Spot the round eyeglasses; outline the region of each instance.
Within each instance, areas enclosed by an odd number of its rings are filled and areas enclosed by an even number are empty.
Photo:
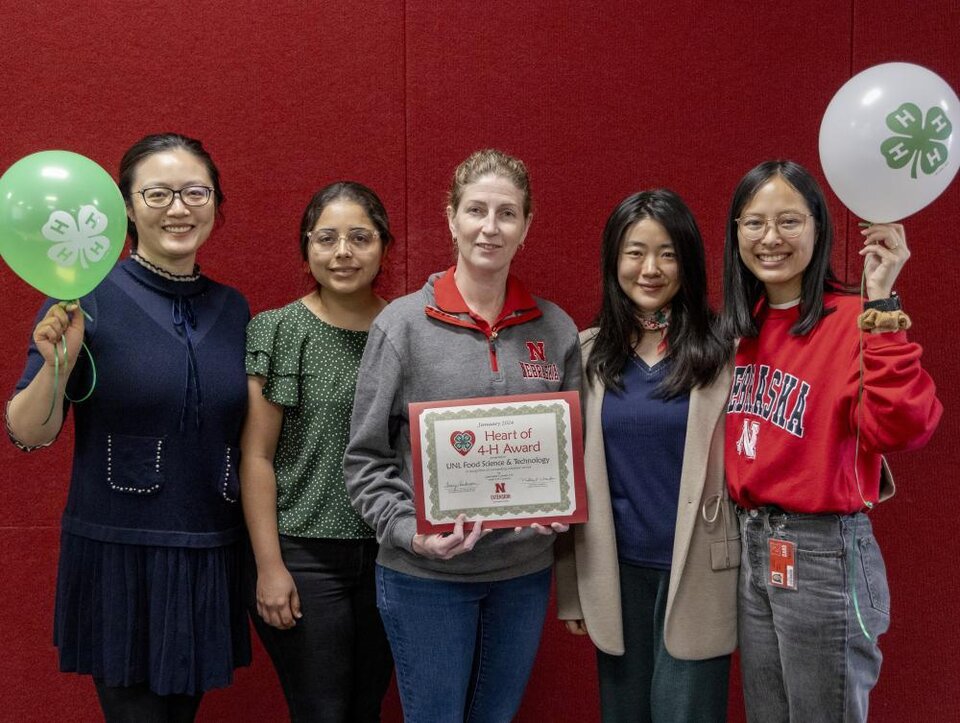
[[[166,208],[173,203],[175,197],[179,196],[183,205],[197,207],[207,205],[215,189],[201,185],[190,185],[176,190],[162,186],[148,187],[136,192],[142,196],[145,205],[152,208]]]
[[[315,248],[322,252],[332,252],[339,247],[341,240],[346,242],[351,251],[360,252],[368,250],[379,236],[376,230],[361,228],[354,228],[344,235],[332,229],[318,229],[307,233],[307,237]]]
[[[776,233],[782,238],[789,239],[798,237],[804,230],[807,217],[813,215],[790,211],[782,212],[771,218],[757,215],[744,216],[736,219],[740,235],[747,241],[758,241],[766,236],[770,221],[775,224]]]

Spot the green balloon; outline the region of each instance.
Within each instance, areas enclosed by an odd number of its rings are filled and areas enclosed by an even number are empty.
[[[122,251],[127,229],[126,208],[120,192],[110,175],[95,162],[81,155],[66,151],[45,151],[30,155],[16,162],[0,178],[0,255],[19,277],[46,295],[59,300],[74,300],[92,291],[109,272]]]

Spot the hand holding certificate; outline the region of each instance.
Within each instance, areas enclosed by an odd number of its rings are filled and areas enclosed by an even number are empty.
[[[453,532],[458,517],[482,522],[484,529],[583,522],[587,519],[579,396],[575,391],[556,393],[414,403],[409,405],[418,533]]]

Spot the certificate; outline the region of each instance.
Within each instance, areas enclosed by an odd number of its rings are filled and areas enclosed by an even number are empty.
[[[452,531],[457,515],[464,514],[469,521],[481,520],[487,529],[541,524],[586,522],[587,504],[584,477],[581,415],[578,392],[550,393],[411,403],[409,407],[417,532],[424,534]]]

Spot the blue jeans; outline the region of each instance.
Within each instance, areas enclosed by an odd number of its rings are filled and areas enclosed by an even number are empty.
[[[620,562],[620,585],[625,654],[617,657],[597,650],[602,723],[723,723],[727,719],[730,655],[702,660],[683,660],[675,658],[666,650],[664,639],[664,626],[671,571],[653,569]],[[702,620],[703,627],[709,626],[712,621]]]
[[[537,652],[548,601],[551,576],[551,569],[511,579],[491,582],[459,582],[415,577],[376,565],[378,604],[395,660],[397,681],[406,723],[508,723],[517,712]]]
[[[802,721],[806,723],[850,723],[867,719],[869,693],[878,679],[882,657],[875,640],[888,629],[890,604],[884,564],[867,515],[807,515],[786,513],[776,508],[739,511],[743,544],[739,588],[739,628],[741,663],[747,718],[751,723]],[[796,591],[769,585],[769,541],[772,537],[796,543]]]

